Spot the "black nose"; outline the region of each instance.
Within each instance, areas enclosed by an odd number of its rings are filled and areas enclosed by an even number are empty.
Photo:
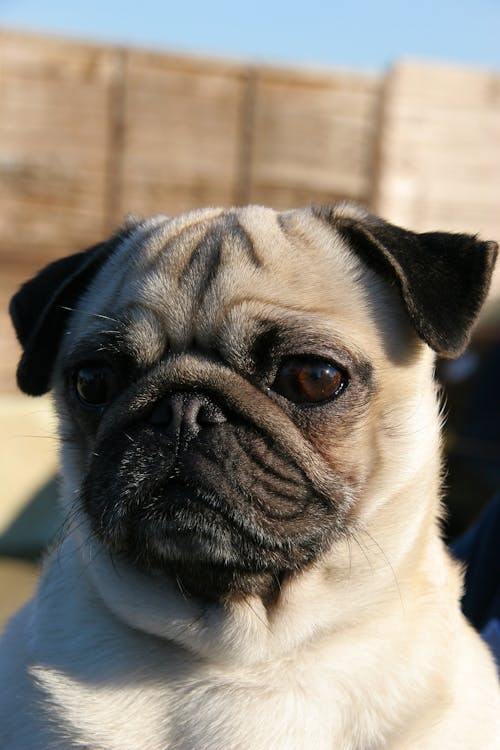
[[[222,410],[209,396],[202,394],[175,393],[168,396],[159,401],[150,415],[149,422],[172,436],[183,434],[188,437],[196,434],[203,429],[226,422],[226,416]]]

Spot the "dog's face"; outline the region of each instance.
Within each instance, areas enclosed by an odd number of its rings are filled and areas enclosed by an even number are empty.
[[[348,539],[364,514],[375,507],[387,484],[401,482],[417,460],[414,430],[399,429],[402,424],[419,425],[418,409],[433,410],[432,349],[450,355],[462,349],[488,287],[496,247],[464,235],[416,235],[396,228],[348,206],[277,213],[261,208],[199,211],[173,220],[163,217],[130,223],[112,240],[50,267],[20,291],[12,304],[13,317],[25,352],[19,371],[20,387],[34,395],[54,386],[61,416],[64,460],[71,487],[97,538],[109,552],[155,577],[168,576],[185,593],[210,601],[255,594],[268,604],[277,599],[284,583],[324,557],[339,539]]]

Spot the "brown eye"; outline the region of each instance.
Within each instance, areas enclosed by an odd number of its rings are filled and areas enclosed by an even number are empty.
[[[118,390],[117,379],[113,370],[110,366],[99,364],[89,364],[76,371],[74,377],[74,386],[79,399],[85,406],[100,407],[104,407],[110,402]]]
[[[294,403],[318,403],[332,398],[340,394],[347,383],[347,377],[337,366],[325,360],[320,359],[290,358],[278,370],[272,389]]]

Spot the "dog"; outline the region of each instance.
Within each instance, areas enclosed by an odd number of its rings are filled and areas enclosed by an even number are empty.
[[[199,210],[174,218],[130,219],[110,240],[49,265],[15,294],[10,311],[23,351],[18,370],[19,388],[35,397],[52,389],[60,422],[64,535],[47,556],[36,595],[8,624],[1,646],[0,743],[3,750],[480,750],[500,748],[500,693],[494,664],[488,650],[460,613],[461,572],[440,539],[441,502],[440,409],[433,374],[435,354],[451,358],[463,351],[489,286],[497,246],[465,234],[411,233],[348,203],[278,212],[262,207]]]

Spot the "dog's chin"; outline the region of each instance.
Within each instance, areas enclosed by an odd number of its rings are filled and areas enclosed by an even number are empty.
[[[256,594],[267,604],[273,603],[279,595],[284,579],[305,567],[318,555],[329,529],[325,524],[307,524],[308,517],[316,514],[306,513],[301,522],[287,516],[273,527],[268,518],[263,519],[257,508],[216,493],[180,477],[156,484],[147,497],[132,505],[119,518],[109,513],[107,523],[103,523],[103,513],[88,498],[86,504],[94,532],[111,554],[119,557],[143,572],[156,578],[168,577],[185,596],[193,596],[206,601],[216,601]],[[293,526],[293,534],[284,532],[283,523]]]
[[[263,570],[259,572],[236,568],[229,565],[218,565],[209,561],[180,559],[174,560],[164,559],[157,567],[149,564],[144,568],[138,568],[155,578],[161,578],[165,576],[176,586],[182,596],[187,597],[194,597],[202,602],[210,603],[232,601],[249,596],[258,596],[267,607],[271,606],[278,600],[284,580],[290,573]]]
[[[129,537],[130,546],[124,551],[127,559],[140,569],[156,577],[168,576],[183,594],[211,601],[239,595],[256,594],[267,600],[272,599],[277,593],[287,561],[281,544],[268,533],[265,540],[251,519],[242,515],[216,494],[176,479],[161,487],[154,501],[155,511],[149,520],[140,513],[135,533]],[[168,510],[161,502],[161,496],[168,498]]]
[[[158,488],[148,502],[131,510],[127,518],[123,518],[121,533],[113,526],[97,528],[94,521],[93,527],[101,541],[113,555],[118,556],[142,572],[156,578],[167,577],[177,586],[181,594],[209,601],[217,601],[245,595],[257,595],[270,604],[278,594],[284,577],[300,564],[305,564],[310,554],[305,549],[299,557],[290,555],[290,544],[267,531],[265,535],[249,515],[245,517],[229,507],[223,498],[187,485],[179,480],[172,480]]]

